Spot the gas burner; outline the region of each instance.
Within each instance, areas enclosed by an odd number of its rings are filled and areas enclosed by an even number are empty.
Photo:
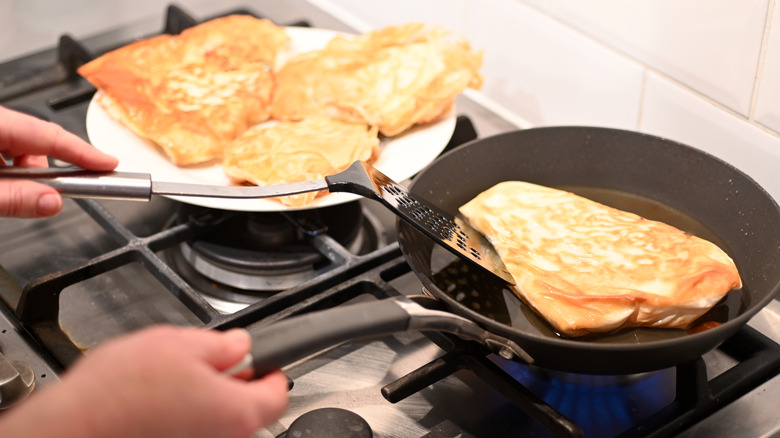
[[[184,242],[168,251],[168,256],[175,268],[186,280],[205,293],[216,308],[228,313],[246,305],[280,291],[288,289],[310,280],[339,265],[343,257],[338,256],[343,249],[354,255],[366,254],[387,244],[381,232],[381,225],[371,212],[362,208],[359,200],[349,203],[317,209],[282,212],[239,212],[216,210],[183,204],[172,223],[191,223],[197,230],[197,236]]]
[[[287,431],[276,438],[308,437],[331,438],[373,438],[373,432],[367,421],[353,411],[337,408],[321,408],[303,414],[292,423]]]
[[[591,375],[562,372],[524,365],[498,357],[490,358],[518,382],[529,390],[545,403],[580,427],[586,436],[615,436],[637,424],[674,402],[676,395],[676,371],[674,367],[652,372],[622,375]]]
[[[8,359],[0,352],[0,410],[8,408],[25,399],[32,393],[36,382],[34,373],[31,367],[26,363],[19,361]]]

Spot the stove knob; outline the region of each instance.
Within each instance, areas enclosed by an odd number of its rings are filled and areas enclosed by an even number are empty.
[[[305,438],[309,437],[324,438],[372,438],[373,434],[369,424],[360,416],[350,411],[337,408],[324,408],[311,411],[302,415],[291,424],[287,431],[277,438]]]
[[[0,354],[0,409],[5,409],[26,398],[32,391],[35,385],[35,378],[32,369],[26,364],[22,362],[7,359],[1,352]]]

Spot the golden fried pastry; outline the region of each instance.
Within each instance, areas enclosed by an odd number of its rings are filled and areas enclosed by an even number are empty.
[[[469,222],[489,238],[516,281],[515,291],[560,334],[571,336],[610,331],[624,327],[641,326],[685,328],[712,307],[730,291],[741,287],[741,281],[734,262],[716,245],[660,222],[648,220],[634,214],[609,207],[567,192],[523,182],[503,182],[480,194],[459,209]]]
[[[246,181],[259,185],[270,185],[313,180],[345,170],[348,166],[357,160],[369,162],[374,161],[378,153],[379,142],[377,129],[362,123],[356,123],[321,117],[305,119],[300,122],[283,122],[267,127],[256,127],[247,131],[227,147],[224,154],[223,169],[228,176],[239,181]],[[318,193],[304,193],[278,198],[285,205],[296,207],[304,206],[309,203],[316,197]]]
[[[209,21],[184,31],[179,35],[160,35],[128,45],[108,53],[82,66],[78,72],[104,93],[100,102],[112,117],[119,120],[138,135],[159,145],[172,162],[181,166],[209,161],[220,157],[225,146],[251,126],[269,118],[274,82],[273,72],[276,56],[289,39],[284,30],[267,20],[241,15],[233,15]]]
[[[277,75],[277,86],[272,107],[273,118],[284,120],[297,120],[314,115],[322,115],[377,126],[382,134],[393,137],[414,125],[435,121],[447,113],[453,105],[456,95],[468,88],[481,88],[482,78],[478,71],[482,63],[482,52],[473,52],[465,39],[447,39],[448,31],[415,23],[406,25],[389,27],[352,38],[339,36],[330,41],[324,49],[304,53],[292,58],[281,67]]]

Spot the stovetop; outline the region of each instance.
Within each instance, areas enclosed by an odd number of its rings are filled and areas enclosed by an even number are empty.
[[[776,299],[750,322],[750,327],[702,360],[658,372],[629,376],[587,376],[538,370],[488,354],[469,343],[441,334],[402,333],[379,339],[349,342],[304,359],[284,369],[294,383],[287,413],[255,436],[282,438],[297,419],[320,408],[338,408],[360,415],[378,437],[581,436],[757,436],[780,436],[780,424],[771,399],[780,392],[776,341],[780,343],[780,305]],[[260,327],[288,316],[352,302],[421,293],[422,286],[405,261],[394,238],[394,217],[370,201],[359,201],[377,230],[380,246],[359,254],[333,240],[327,233],[315,235],[308,242],[333,263],[315,279],[276,294],[257,294],[231,307],[222,294],[211,293],[209,283],[186,280],[172,268],[180,244],[201,231],[202,219],[181,223],[172,220],[182,205],[161,197],[146,204],[111,201],[66,200],[62,214],[50,219],[0,219],[0,351],[7,359],[28,363],[36,379],[35,391],[56,383],[59,374],[84,350],[120,334],[160,322],[218,328],[237,326]],[[155,23],[141,22],[76,41],[64,37],[59,46],[76,47],[60,64],[56,46],[0,65],[0,85],[28,70],[37,72],[15,87],[0,87],[0,103],[55,122],[86,139],[85,114],[93,89],[69,72],[82,56],[93,56],[139,36],[161,31]],[[350,27],[304,1],[253,2],[249,7],[227,1],[214,15],[240,10],[267,17],[280,24],[306,25],[349,31]],[[476,136],[483,137],[517,129],[516,125],[484,105],[476,94],[460,96],[456,103],[459,118],[451,148]],[[174,7],[163,27],[169,32],[213,15],[198,16]],[[758,344],[758,353],[741,354],[741,345]],[[748,390],[733,389],[733,383],[753,378]],[[39,81],[54,81],[41,89]]]

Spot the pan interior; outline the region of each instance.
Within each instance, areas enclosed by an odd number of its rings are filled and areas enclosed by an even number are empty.
[[[437,245],[432,245],[425,250],[428,255],[425,262],[430,268],[429,281],[446,295],[445,300],[450,300],[450,305],[459,306],[492,321],[504,324],[531,336],[562,338],[503,282],[472,268],[468,264]],[[731,250],[723,240],[698,220],[655,200],[630,193],[608,188],[564,185],[554,187],[568,191],[612,207],[635,213],[648,219],[661,221],[714,243],[731,255]],[[737,316],[750,306],[750,293],[744,289],[730,291],[728,295],[686,330],[665,328],[628,328],[608,333],[566,338],[575,341],[585,341],[591,343],[644,343],[683,337],[689,334],[717,326]],[[417,232],[410,229],[404,232]]]

